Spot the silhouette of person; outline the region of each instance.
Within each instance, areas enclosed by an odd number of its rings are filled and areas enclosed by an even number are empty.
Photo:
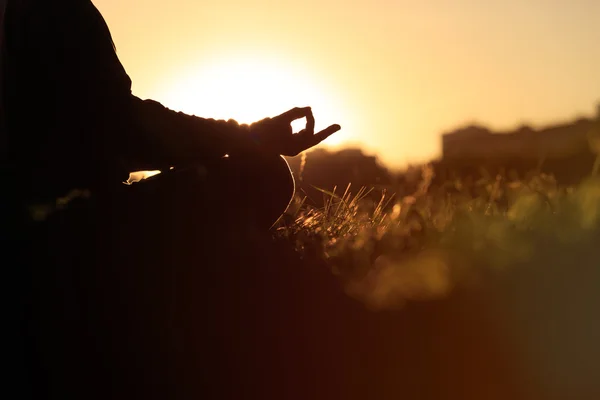
[[[23,309],[15,323],[15,342],[23,345],[13,365],[23,366],[20,373],[28,382],[13,381],[18,391],[29,390],[32,398],[47,398],[49,387],[65,385],[54,392],[76,393],[75,384],[88,393],[83,398],[114,398],[101,394],[116,382],[90,383],[114,378],[121,364],[142,369],[152,360],[159,365],[158,349],[142,361],[120,362],[134,345],[143,346],[144,339],[127,342],[147,325],[131,322],[140,315],[147,315],[150,326],[164,310],[163,322],[172,317],[166,307],[169,277],[176,263],[170,258],[180,252],[168,249],[161,258],[141,252],[131,257],[122,245],[139,234],[139,246],[153,233],[162,234],[159,247],[172,245],[199,226],[209,233],[212,226],[225,225],[234,231],[244,224],[266,232],[286,208],[294,193],[294,182],[283,155],[292,156],[316,145],[341,128],[337,124],[315,134],[311,108],[295,108],[280,115],[248,125],[193,116],[169,110],[154,100],[142,100],[131,93],[131,80],[120,63],[106,22],[90,0],[2,0],[0,39],[0,111],[3,196],[0,200],[2,247],[11,250],[3,256],[12,262],[5,269],[16,276],[6,279]],[[33,221],[31,208],[53,203],[77,189],[88,189],[92,196],[40,222]],[[159,169],[165,173],[132,185],[123,185],[131,171]],[[294,135],[289,123],[306,117],[306,129]],[[150,315],[134,311],[131,302],[151,311]],[[152,287],[165,292],[146,294],[144,287]],[[148,222],[153,211],[161,223]],[[145,376],[139,380],[151,384],[153,380]],[[222,223],[229,216],[229,225]]]
[[[205,185],[212,188],[201,195],[220,198],[212,203],[226,207],[222,199],[242,196],[245,210],[259,215],[257,224],[269,227],[287,207],[294,190],[289,168],[281,155],[293,156],[319,143],[340,128],[336,124],[318,133],[314,133],[314,120],[310,108],[296,108],[273,118],[268,118],[248,126],[236,122],[201,118],[169,110],[154,100],[142,100],[131,93],[131,81],[117,56],[110,32],[102,16],[90,0],[7,0],[2,55],[3,106],[8,145],[7,158],[22,201],[28,204],[46,204],[74,189],[90,189],[92,193],[119,193],[132,197],[139,187],[124,190],[122,183],[133,170],[175,170],[152,181],[156,187],[170,179],[177,180],[177,185]],[[192,165],[201,166],[206,179],[194,179],[191,172],[180,173]],[[306,117],[306,129],[293,135],[290,122]],[[226,189],[227,195],[219,196],[218,189]]]

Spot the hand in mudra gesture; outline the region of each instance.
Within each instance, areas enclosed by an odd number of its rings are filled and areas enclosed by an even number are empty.
[[[334,133],[341,129],[340,125],[335,124],[317,133],[314,132],[315,121],[310,107],[301,108],[297,107],[272,118],[267,118],[255,123],[250,126],[251,135],[256,139],[265,150],[274,153],[287,156],[295,156],[304,151],[318,144]],[[306,128],[297,133],[293,133],[291,122],[302,118],[306,118]]]

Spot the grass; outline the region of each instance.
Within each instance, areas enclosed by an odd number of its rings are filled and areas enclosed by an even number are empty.
[[[600,234],[600,179],[595,168],[594,173],[575,187],[563,187],[550,175],[539,174],[526,181],[510,181],[500,176],[481,179],[468,187],[463,181],[447,182],[437,187],[432,186],[434,174],[431,167],[425,166],[422,172],[422,180],[415,193],[401,198],[396,197],[392,188],[382,191],[378,200],[372,200],[373,190],[363,187],[353,193],[351,184],[343,192],[320,190],[326,199],[322,208],[308,206],[304,198],[297,198],[277,227],[276,237],[291,245],[307,260],[323,262],[343,282],[347,292],[373,308],[394,308],[402,305],[408,300],[430,299],[447,295],[455,286],[470,282],[479,276],[492,274],[526,263],[534,264],[549,252],[569,253],[582,246],[589,250],[600,268],[600,252],[594,244]]]

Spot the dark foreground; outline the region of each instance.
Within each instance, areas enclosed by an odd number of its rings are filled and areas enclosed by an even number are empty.
[[[28,320],[30,381],[20,386],[24,398],[131,399],[141,398],[180,399],[499,399],[600,399],[600,321],[596,314],[600,299],[600,269],[588,243],[578,244],[558,258],[554,252],[479,284],[458,290],[445,299],[411,304],[399,311],[372,312],[344,294],[336,280],[321,263],[302,261],[291,251],[258,234],[232,235],[208,229],[198,237],[172,234],[190,231],[166,218],[145,230],[132,232],[129,224],[113,220],[90,221],[80,217],[57,221],[47,249],[33,274],[34,289],[28,296],[34,299]],[[63,224],[81,224],[75,234],[59,227]]]

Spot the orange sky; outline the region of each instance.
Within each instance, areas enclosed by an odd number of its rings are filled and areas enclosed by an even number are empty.
[[[257,119],[284,111],[291,106],[312,105],[319,127],[339,122],[343,129],[326,142],[360,141],[390,164],[396,166],[436,157],[440,150],[440,134],[467,122],[478,121],[500,129],[508,129],[522,123],[541,124],[593,114],[600,95],[600,0],[440,0],[422,1],[394,0],[314,1],[221,0],[210,2],[187,0],[94,0],[111,29],[120,58],[133,81],[134,93],[143,98],[153,98],[172,108],[206,117],[246,119]]]

